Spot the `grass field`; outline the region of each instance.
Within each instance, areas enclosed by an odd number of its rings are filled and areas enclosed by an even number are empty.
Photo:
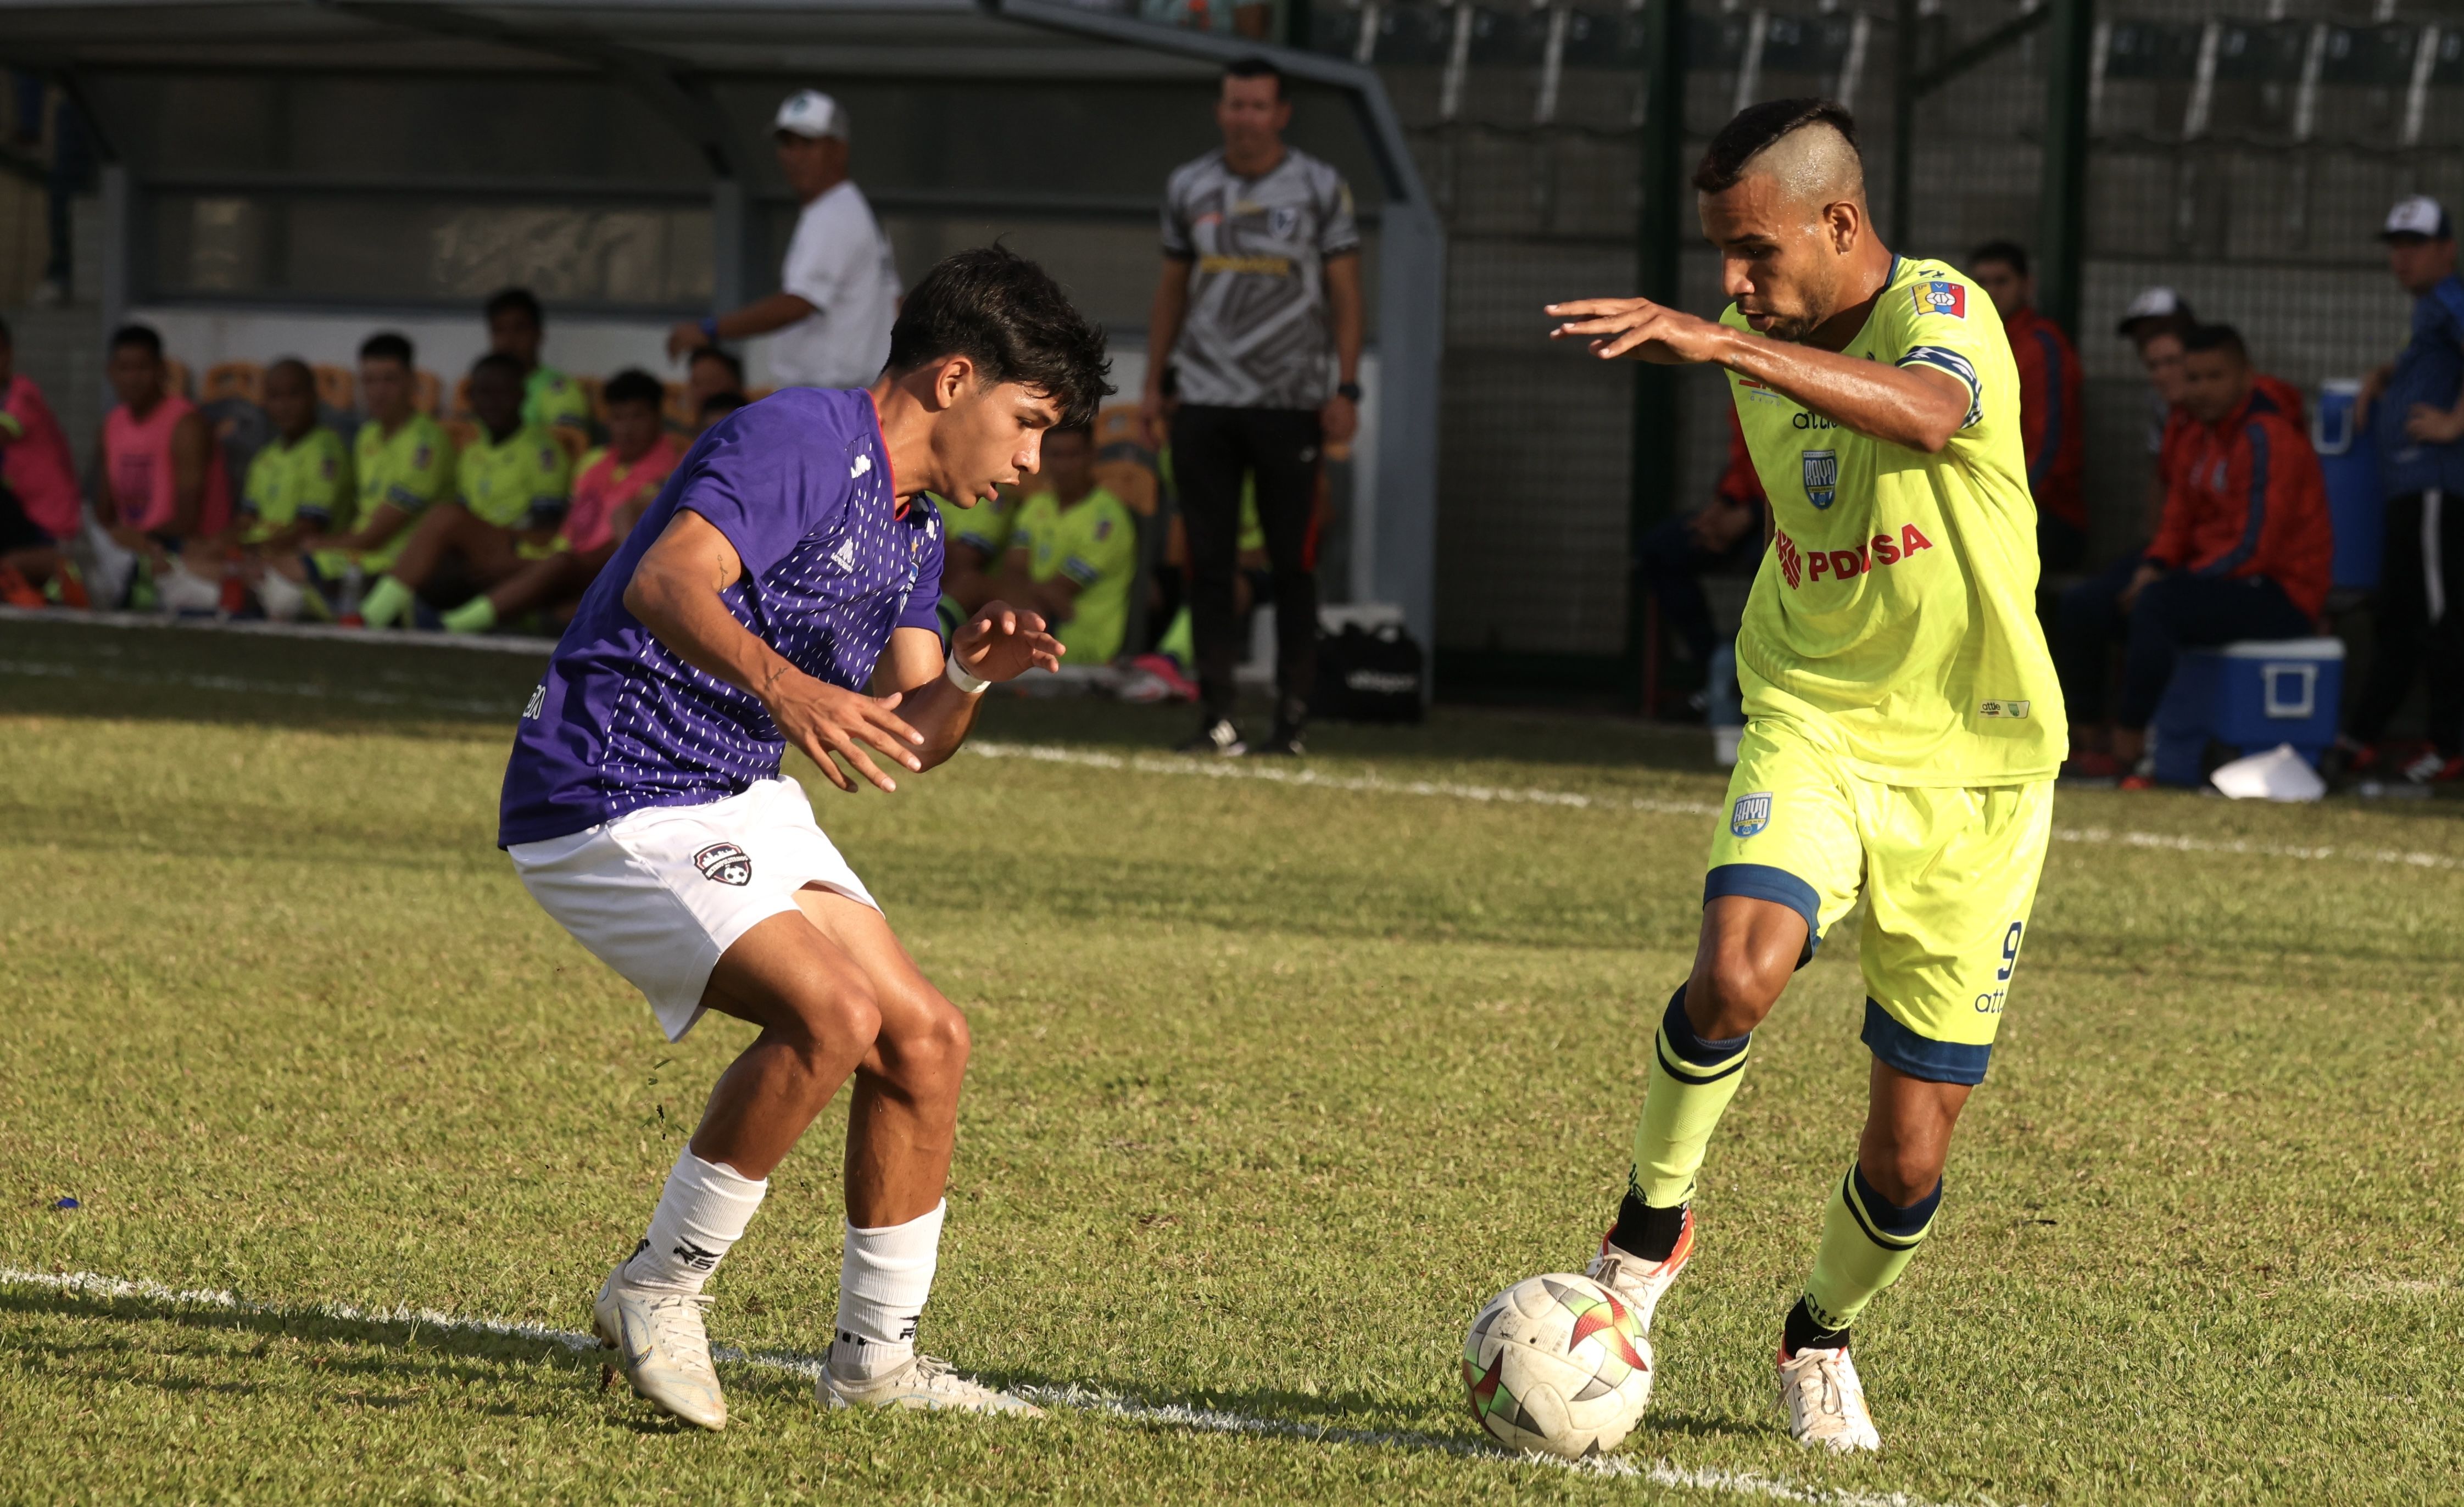
[[[1661,1314],[1659,1396],[1625,1453],[1639,1478],[1523,1463],[1479,1450],[1453,1372],[1463,1327],[1488,1294],[1531,1272],[1579,1267],[1619,1190],[1652,1021],[1689,955],[1718,775],[1688,736],[1604,719],[1449,711],[1422,731],[1324,730],[1305,784],[1153,756],[1185,714],[1062,702],[992,706],[973,752],[890,797],[813,788],[820,814],[928,971],[970,1014],[978,1042],[927,1347],[993,1377],[1150,1409],[1060,1408],[1043,1424],[825,1413],[790,1367],[726,1365],[736,1421],[719,1436],[671,1427],[555,1338],[484,1332],[436,1315],[579,1330],[599,1276],[632,1241],[708,1083],[747,1032],[716,1016],[670,1048],[640,1001],[530,905],[491,842],[505,739],[537,666],[517,656],[0,622],[0,1500],[1223,1498],[1967,1501],[2455,1501],[2464,1482],[2464,824],[2454,804],[2259,808],[2168,795],[2069,794],[1991,1080],[1968,1113],[1933,1241],[1858,1331],[1886,1454],[1845,1464],[1800,1453],[1778,1427],[1769,1358],[1862,1109],[1856,949],[1828,945],[1767,1027],[1704,1179],[1702,1255]],[[715,1284],[715,1335],[755,1352],[810,1352],[825,1342],[837,1269],[837,1132],[825,1115]],[[190,1293],[60,1285],[85,1273]],[[1247,1431],[1190,1428],[1177,1403]]]

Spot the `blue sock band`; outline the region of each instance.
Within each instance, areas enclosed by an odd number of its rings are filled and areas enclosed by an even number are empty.
[[[1734,1038],[1705,1039],[1697,1035],[1685,1012],[1686,986],[1681,985],[1670,999],[1661,1023],[1661,1031],[1670,1050],[1685,1064],[1700,1068],[1717,1067],[1743,1053],[1751,1043],[1751,1032]]]
[[[1869,1222],[1876,1233],[1903,1239],[1919,1235],[1927,1229],[1937,1211],[1943,1195],[1943,1183],[1939,1178],[1932,1190],[1911,1205],[1903,1207],[1893,1204],[1882,1196],[1859,1167],[1852,1168],[1851,1184],[1864,1222]]]

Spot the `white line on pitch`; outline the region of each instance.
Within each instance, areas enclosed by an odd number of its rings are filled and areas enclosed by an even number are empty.
[[[1726,807],[1704,802],[1519,787],[1497,787],[1441,781],[1390,779],[1375,775],[1333,775],[1306,767],[1296,768],[1181,755],[1120,754],[1058,746],[970,741],[961,751],[983,756],[1060,764],[1149,775],[1262,781],[1288,786],[1354,793],[1443,797],[1477,802],[1700,816],[1719,816]],[[2452,870],[2464,869],[2464,859],[2427,853],[2370,848],[2273,844],[2094,827],[2056,829],[2054,839],[2065,842],[2319,861],[2335,859]]]
[[[1932,1507],[1936,1504],[1900,1493],[1875,1494],[1803,1486],[1744,1471],[1681,1467],[1663,1459],[1645,1463],[1617,1455],[1573,1462],[1536,1454],[1514,1455],[1475,1440],[1422,1433],[1330,1429],[1177,1403],[1153,1403],[1072,1387],[1026,1386],[1015,1389],[1040,1403],[1111,1416],[1129,1422],[1220,1433],[1301,1439],[1312,1442],[1425,1451],[1505,1464],[1531,1464],[1694,1490],[1829,1507]],[[177,1289],[149,1280],[120,1278],[94,1273],[41,1273],[0,1267],[0,1285],[31,1286],[107,1299],[125,1299],[288,1319],[318,1319],[355,1323],[390,1323],[555,1344],[579,1354],[602,1348],[596,1337],[527,1321],[468,1317],[407,1307],[367,1309],[341,1303],[280,1304],[252,1300],[222,1289]],[[716,1360],[819,1379],[823,1359],[794,1352],[750,1352],[729,1345],[713,1345]]]
[[[1160,775],[1254,781],[1333,792],[1445,798],[1469,802],[1715,817],[1725,808],[1701,801],[1454,782],[1325,774],[1317,770],[1151,754],[1125,755],[1068,747],[979,740],[965,744],[962,751],[978,755]],[[517,709],[510,704],[385,691],[338,689],[312,683],[288,683],[195,674],[154,675],[55,663],[0,660],[0,675],[106,680],[121,683],[279,695],[512,718]],[[2094,827],[2055,829],[2057,842],[2315,861],[2338,860],[2431,869],[2464,870],[2464,858],[2391,849],[2261,843]],[[41,613],[0,608],[0,617],[41,618]],[[365,634],[343,633],[359,642]]]

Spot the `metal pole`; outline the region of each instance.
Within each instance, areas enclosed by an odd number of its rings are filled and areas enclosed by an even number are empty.
[[[2078,333],[2082,291],[2087,188],[2089,88],[2095,20],[2093,0],[2051,0],[2038,238],[2037,308],[2066,331]]]
[[[1918,0],[1898,0],[1894,28],[1893,126],[1889,242],[1894,251],[1909,251],[1912,236],[1913,170],[1912,165],[1918,77]]]
[[[727,313],[748,301],[748,197],[742,181],[732,177],[715,179],[712,186],[712,241],[713,268],[712,313]]]
[[[1685,0],[1649,0],[1646,15],[1646,98],[1641,142],[1638,273],[1641,295],[1674,306],[1681,298],[1681,249],[1693,204],[1683,185],[1686,64]],[[1637,362],[1634,371],[1625,684],[1638,705],[1642,697],[1650,609],[1639,565],[1639,542],[1675,503],[1682,425],[1676,368]]]

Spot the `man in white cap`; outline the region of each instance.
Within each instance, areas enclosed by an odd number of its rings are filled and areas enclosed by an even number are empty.
[[[2387,762],[2379,743],[2417,675],[2427,676],[2431,751],[2405,764],[2403,775],[2420,784],[2464,781],[2464,516],[2445,518],[2446,500],[2464,496],[2464,281],[2459,281],[2453,221],[2437,200],[2416,194],[2394,205],[2381,230],[2392,275],[2414,299],[2409,341],[2394,361],[2372,372],[2365,382],[2356,424],[2368,423],[2376,446],[2386,524],[2376,643],[2371,670],[2350,722],[2349,772],[2383,770]]]
[[[671,359],[723,341],[737,341],[775,332],[769,354],[770,378],[776,385],[847,388],[867,386],[883,369],[901,290],[890,245],[863,194],[848,176],[849,134],[847,113],[830,95],[805,89],[783,101],[773,123],[778,159],[788,186],[803,206],[782,265],[781,290],[736,310],[673,326],[667,344]]]

